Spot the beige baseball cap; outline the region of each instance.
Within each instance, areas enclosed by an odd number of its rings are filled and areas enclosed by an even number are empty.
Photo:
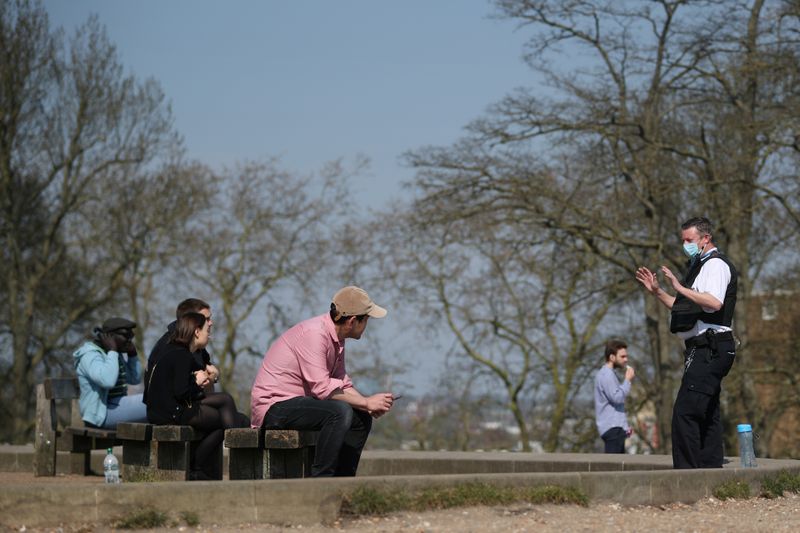
[[[348,286],[339,290],[334,296],[332,302],[336,310],[339,317],[366,315],[375,318],[381,318],[386,316],[387,310],[377,305],[371,300],[366,291],[356,286]]]

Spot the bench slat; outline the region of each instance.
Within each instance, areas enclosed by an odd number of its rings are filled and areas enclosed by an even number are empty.
[[[93,435],[82,432],[78,432],[62,431],[57,440],[57,449],[60,451],[67,451],[75,453],[80,452],[88,452],[99,449],[105,449],[116,446],[117,442],[114,432],[110,432],[110,437],[108,432],[102,432],[102,435]]]
[[[265,430],[248,428],[226,429],[224,441],[226,448],[255,448],[286,449],[295,449],[315,445],[319,432],[313,431],[285,430]]]
[[[148,441],[152,439],[153,425],[144,423],[119,423],[117,426],[117,438],[121,440],[125,440]]]
[[[309,446],[314,446],[318,437],[318,432],[310,431],[284,430],[266,430],[264,436],[264,448],[293,449]]]
[[[63,430],[62,434],[66,434],[68,433],[76,436],[100,439],[115,439],[117,435],[115,430],[97,428],[81,427],[69,426]]]
[[[153,440],[168,442],[181,442],[198,440],[202,437],[202,433],[195,431],[191,426],[185,426],[170,425],[166,426],[153,426]]]
[[[76,378],[48,378],[44,380],[45,398],[48,400],[58,399],[56,400],[76,399],[80,397],[80,390],[78,382]]]
[[[260,446],[261,430],[249,428],[238,428],[234,429],[229,429],[225,431],[224,442],[224,446],[228,448],[257,448]]]

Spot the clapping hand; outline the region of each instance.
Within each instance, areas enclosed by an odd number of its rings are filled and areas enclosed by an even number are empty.
[[[647,290],[653,294],[656,294],[660,288],[656,274],[645,267],[641,267],[635,272],[635,277],[645,288]]]
[[[664,275],[671,284],[676,291],[682,286],[680,282],[669,268],[665,266],[661,266],[661,270]]]

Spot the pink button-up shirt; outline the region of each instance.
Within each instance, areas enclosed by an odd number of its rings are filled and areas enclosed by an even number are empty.
[[[296,397],[309,396],[320,399],[326,399],[337,389],[352,388],[352,382],[346,372],[344,358],[344,341],[339,341],[331,316],[327,313],[299,323],[288,330],[272,344],[266,353],[255,379],[251,393],[251,423],[254,428],[260,427],[267,412],[273,404]]]

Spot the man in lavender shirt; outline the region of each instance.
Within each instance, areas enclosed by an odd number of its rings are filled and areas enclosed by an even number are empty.
[[[391,409],[394,397],[389,391],[365,397],[354,388],[345,368],[345,338],[359,339],[363,334],[370,318],[381,318],[388,314],[386,310],[374,303],[363,289],[353,286],[348,286],[338,291],[334,296],[328,313],[303,321],[289,329],[274,342],[266,353],[255,379],[251,393],[251,423],[253,428],[312,430],[319,431],[311,477],[355,476],[362,451],[370,431],[373,418],[380,417]]]
[[[605,363],[596,376],[594,393],[596,420],[597,427],[605,446],[605,453],[624,453],[625,438],[630,436],[631,431],[626,418],[624,402],[631,389],[631,382],[635,374],[633,368],[627,365],[628,358],[627,345],[621,340],[611,340],[606,343],[605,354]],[[625,377],[621,384],[613,370],[625,367]]]

